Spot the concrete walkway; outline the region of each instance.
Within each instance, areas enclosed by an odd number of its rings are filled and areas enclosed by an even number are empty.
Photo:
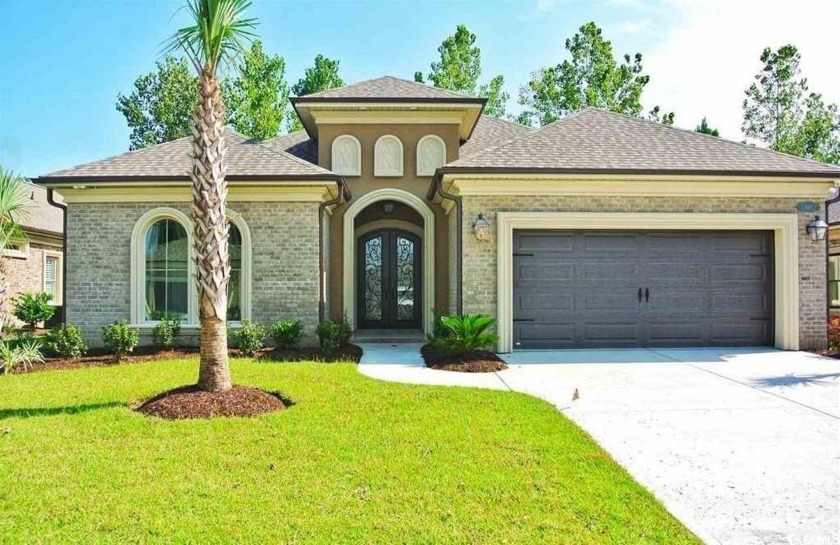
[[[500,373],[464,374],[423,368],[418,345],[366,345],[359,372],[378,379],[407,383],[479,387],[523,392],[548,401],[590,433],[613,457],[665,504],[667,508],[706,542],[733,544],[840,544],[840,362],[806,353],[759,349],[747,350],[666,349],[650,350],[528,351],[505,356],[511,368]],[[572,402],[574,388],[579,389],[580,399]]]

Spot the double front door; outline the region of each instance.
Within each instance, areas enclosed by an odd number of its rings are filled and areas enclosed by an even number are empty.
[[[409,232],[395,229],[384,229],[371,232],[359,238],[357,249],[357,327],[372,329],[421,328],[421,246],[419,237]]]

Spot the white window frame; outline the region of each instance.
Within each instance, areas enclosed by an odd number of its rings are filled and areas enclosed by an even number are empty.
[[[16,258],[25,259],[30,257],[30,245],[28,240],[17,240],[15,241],[10,241],[8,247],[1,250],[0,255],[12,258]]]
[[[342,134],[334,139],[331,146],[331,170],[340,175],[347,176],[361,176],[361,144],[357,138],[348,134]],[[349,169],[340,168],[340,160],[337,159],[337,146],[346,141],[352,141],[355,145],[355,164]]]
[[[831,286],[834,282],[840,284],[840,255],[829,255],[829,267],[827,280],[829,288],[828,293],[829,294],[828,301],[829,308],[834,309],[840,309],[840,299],[834,300],[831,299]],[[832,266],[835,274],[835,279],[831,278]]]
[[[133,327],[153,328],[159,322],[145,319],[145,274],[145,241],[148,229],[158,221],[165,219],[176,221],[186,230],[189,250],[188,263],[188,274],[189,284],[187,308],[188,312],[183,325],[189,327],[198,327],[198,296],[194,280],[195,276],[194,241],[192,223],[188,216],[179,210],[168,207],[161,207],[146,212],[135,224],[132,234],[130,284],[131,293],[130,304],[130,320]],[[239,213],[228,210],[228,220],[239,229],[242,240],[242,264],[240,305],[242,319],[251,319],[252,240],[248,226]],[[241,322],[231,322],[234,326]]]
[[[402,177],[404,174],[404,147],[402,141],[396,136],[389,133],[378,138],[374,147],[374,177]],[[383,141],[395,140],[399,147],[398,170],[387,170],[381,161],[382,155],[380,152],[380,147]]]
[[[46,291],[47,277],[46,279],[47,263],[48,259],[57,259],[55,286],[55,292],[50,303],[55,306],[61,306],[63,303],[63,253],[49,250],[43,250],[42,275],[42,291]]]
[[[433,176],[438,168],[444,166],[446,163],[446,155],[447,151],[445,141],[437,135],[430,134],[423,137],[418,141],[416,149],[416,173],[418,177],[425,176]],[[440,164],[432,168],[424,169],[421,163],[421,150],[424,144],[429,141],[435,141],[439,143],[441,147],[441,151]]]

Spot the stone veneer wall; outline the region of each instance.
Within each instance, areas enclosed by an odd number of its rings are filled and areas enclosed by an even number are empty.
[[[525,196],[464,196],[463,200],[464,212],[462,228],[463,234],[463,305],[465,313],[484,313],[495,317],[497,312],[497,268],[496,213],[508,211],[563,212],[622,212],[747,213],[797,213],[795,206],[802,199],[776,198],[762,199],[701,197],[623,197],[619,196],[601,197]],[[813,213],[799,213],[799,262],[800,348],[804,350],[821,349],[826,346],[826,265],[825,244],[812,243],[805,232],[805,226],[813,217]],[[471,235],[470,221],[482,212],[491,224],[491,239],[480,243]]]
[[[318,202],[232,202],[228,208],[240,214],[250,230],[252,242],[251,308],[253,321],[268,324],[283,317],[303,320],[307,333],[307,342],[314,343],[314,330],[318,322],[319,282]],[[101,345],[101,328],[111,322],[130,318],[131,235],[136,223],[143,214],[155,208],[168,207],[190,214],[186,204],[147,203],[75,203],[68,206],[67,266],[67,320],[81,328],[86,340],[94,346]],[[193,336],[185,325],[183,336],[188,343]]]

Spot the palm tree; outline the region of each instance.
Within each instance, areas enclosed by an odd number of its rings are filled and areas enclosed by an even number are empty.
[[[227,291],[230,274],[226,204],[227,193],[224,131],[225,109],[221,94],[218,72],[222,63],[230,65],[244,52],[256,23],[254,19],[243,17],[244,12],[251,4],[250,0],[186,0],[193,24],[178,30],[167,43],[167,54],[181,49],[193,64],[200,77],[199,98],[195,113],[193,131],[193,164],[191,172],[193,204],[192,209],[200,326],[200,363],[198,387],[206,391],[223,391],[232,388],[227,355],[226,321]]]
[[[28,214],[26,197],[22,178],[11,171],[0,168],[0,331],[5,321],[5,305],[8,294],[9,285],[5,272],[5,257],[1,251],[7,249],[12,239],[24,238],[20,223]]]

